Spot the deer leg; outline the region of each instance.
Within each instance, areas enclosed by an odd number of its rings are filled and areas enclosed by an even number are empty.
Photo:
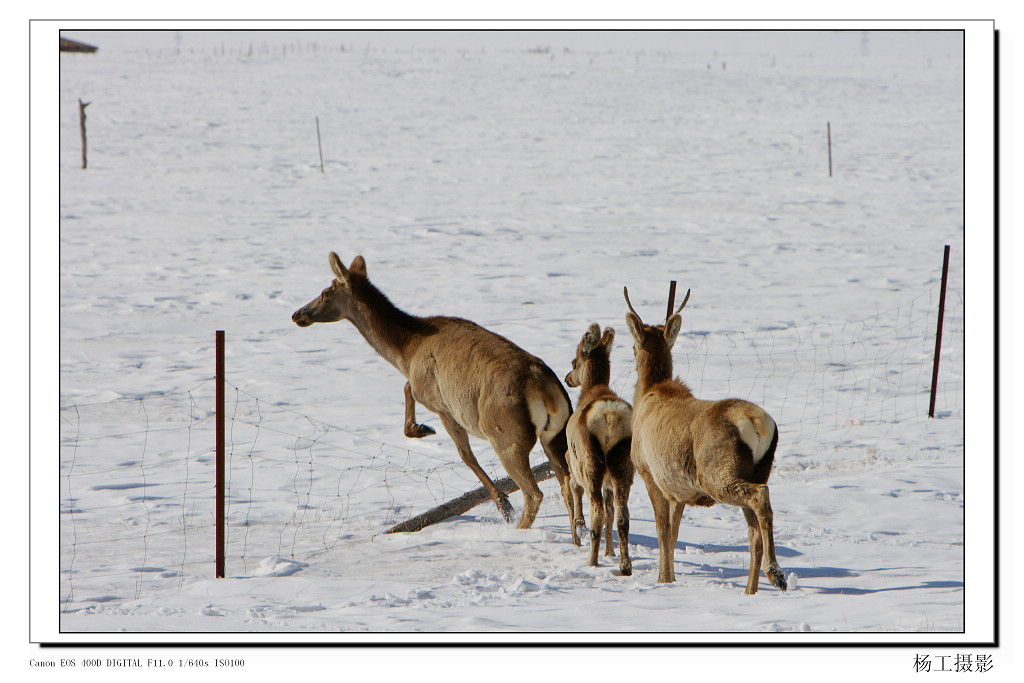
[[[615,555],[613,544],[613,533],[612,529],[613,523],[616,519],[615,512],[615,498],[613,490],[609,488],[605,488],[603,492],[604,499],[605,541],[605,557],[614,557]]]
[[[670,526],[669,531],[669,547],[671,551],[672,570],[674,578],[674,552],[677,542],[681,519],[685,506],[682,502],[669,501],[669,522]]]
[[[497,506],[507,524],[511,524],[513,520],[514,510],[506,494],[497,487],[479,464],[470,447],[468,435],[465,429],[460,426],[451,416],[445,413],[438,413],[443,425],[455,443],[458,453],[466,465],[472,470]]]
[[[604,514],[604,501],[602,497],[602,489],[599,482],[596,486],[592,480],[590,483],[588,494],[591,503],[590,536],[591,543],[589,557],[589,566],[598,566],[598,558],[601,542],[602,529],[605,523]]]
[[[504,448],[492,441],[499,458],[512,480],[518,485],[523,494],[524,506],[518,528],[527,529],[532,526],[543,499],[543,495],[529,466],[529,453],[534,443],[526,443],[512,444]]]
[[[571,496],[570,505],[571,503],[570,521],[572,533],[572,538],[574,545],[581,546],[580,533],[585,527],[582,510],[582,500],[583,488],[573,480],[570,482]]]
[[[405,418],[404,435],[410,438],[422,438],[429,435],[435,434],[435,430],[427,425],[419,424],[415,423],[415,409],[416,403],[413,397],[410,383],[408,382],[404,386],[405,404]]]
[[[773,532],[773,513],[770,503],[768,486],[764,485],[756,485],[756,490],[751,499],[753,510],[757,518],[763,542],[764,562],[764,572],[770,583],[784,593],[787,589],[787,582],[777,562],[774,545]]]
[[[620,571],[623,576],[630,576],[632,572],[631,561],[629,554],[629,514],[627,502],[630,488],[620,481],[616,483],[614,505],[619,547],[620,565]]]
[[[628,499],[635,471],[630,456],[630,443],[626,441],[618,444],[609,454],[609,470],[614,498],[614,517],[609,513],[607,517],[610,527],[611,519],[615,519],[619,545],[620,569],[623,576],[629,576],[632,572],[631,561],[629,555],[629,520]],[[620,457],[614,457],[617,451]],[[611,546],[609,533],[609,546]]]
[[[674,511],[670,502],[655,485],[648,483],[647,488],[654,512],[659,546],[659,583],[667,583],[674,582],[674,552],[675,544],[678,534],[678,520],[673,528],[672,520]],[[680,518],[683,505],[679,505],[679,512]]]
[[[570,520],[570,525],[583,525],[581,504],[577,505],[574,513],[572,497],[573,493],[570,481],[569,470],[567,459],[568,442],[565,428],[551,436],[547,434],[541,434],[540,443],[549,461],[553,473],[559,483],[560,489]]]
[[[747,508],[743,508],[743,513],[747,522],[750,560],[746,593],[752,595],[757,593],[760,570],[763,554],[763,545],[760,527],[755,513]]]
[[[757,533],[760,537],[757,545],[751,537],[751,562],[754,563],[754,551],[758,544],[762,547],[763,558],[758,558],[757,565],[752,564],[750,572],[753,577],[757,572],[757,566],[763,564],[765,574],[771,584],[783,592],[787,589],[786,580],[776,560],[773,535],[773,514],[770,503],[767,485],[755,484],[742,481],[734,481],[721,489],[718,495],[709,491],[715,500],[743,508],[748,524],[748,535],[753,534],[750,525],[751,519],[746,510],[753,514]],[[754,594],[757,589],[757,581],[753,580],[753,587],[748,576],[747,594]]]

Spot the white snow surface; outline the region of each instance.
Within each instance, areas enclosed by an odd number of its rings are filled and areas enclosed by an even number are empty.
[[[460,640],[552,632],[563,643],[597,632],[618,640],[691,642],[775,634],[957,634],[965,629],[963,60],[957,37],[945,49],[876,56],[806,54],[784,41],[761,52],[344,49],[323,42],[66,54],[60,57],[60,538],[59,626],[63,634],[292,633],[317,642],[368,637],[399,642],[416,633],[448,632]],[[541,483],[546,498],[532,530],[507,527],[491,502],[416,533],[382,534],[387,527],[479,486],[435,416],[420,407],[417,419],[439,432],[420,441],[403,437],[403,379],[345,322],[299,329],[289,317],[330,283],[328,252],[365,256],[371,280],[405,312],[466,317],[518,343],[564,377],[580,337],[591,322],[617,329],[611,385],[631,402],[635,377],[622,288],[648,323],[663,319],[669,280],[692,292],[674,354],[676,371],[702,399],[736,396],[760,403],[779,423],[780,440],[770,484],[778,559],[791,582],[784,595],[762,578],[757,596],[746,596],[747,534],[741,512],[725,505],[685,510],[675,556],[676,583],[657,584],[658,544],[647,491],[638,477],[630,495],[632,576],[621,576],[613,557],[587,567],[587,547],[575,548],[555,480]],[[214,579],[214,331],[226,331],[228,398],[228,578]],[[926,418],[943,248],[953,246],[937,416]],[[489,445],[473,438],[472,447],[492,477],[506,476]],[[78,99],[87,106],[88,169],[81,170]],[[827,123],[831,129],[833,176],[828,173]]]

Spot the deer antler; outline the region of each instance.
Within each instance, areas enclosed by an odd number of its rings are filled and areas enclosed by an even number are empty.
[[[690,296],[690,290],[689,288],[681,305],[679,306],[675,312],[675,314],[677,314],[684,308],[687,303]]]
[[[624,285],[624,296],[628,307],[630,311],[634,315],[638,318],[640,318],[639,314],[637,314],[635,310],[631,304],[628,294],[628,289]]]
[[[640,318],[631,304],[628,294],[628,289],[624,285],[624,296],[629,310],[638,318]],[[688,289],[683,301],[674,313],[677,314],[687,305],[692,290]]]

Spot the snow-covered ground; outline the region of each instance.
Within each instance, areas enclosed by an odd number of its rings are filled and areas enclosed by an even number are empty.
[[[550,637],[568,643],[597,631],[616,641],[725,642],[793,631],[807,642],[852,631],[883,643],[966,630],[964,353],[964,65],[959,38],[887,35],[884,54],[815,54],[787,35],[754,51],[678,47],[674,50],[400,49],[339,43],[231,41],[191,49],[157,48],[60,55],[60,584],[50,608],[72,641],[132,634],[274,632],[317,642],[405,641],[411,632],[455,632],[459,640]],[[656,584],[658,549],[648,494],[638,478],[630,496],[633,577],[620,576],[614,559],[587,568],[586,551],[573,545],[555,481],[541,483],[546,498],[532,530],[507,528],[490,502],[415,534],[383,535],[385,528],[478,486],[433,414],[419,413],[439,434],[415,442],[402,436],[404,379],[346,323],[297,328],[289,316],[330,282],[327,254],[334,249],[347,262],[363,254],[372,281],[408,313],[461,315],[511,339],[563,375],[589,322],[617,328],[612,386],[631,401],[635,379],[621,287],[647,321],[662,319],[670,279],[693,291],[675,353],[676,370],[701,398],[747,397],[777,417],[781,436],[771,488],[778,558],[793,585],[782,595],[762,577],[760,594],[746,597],[747,533],[740,510],[723,506],[686,510],[676,553],[676,584]],[[228,579],[213,578],[213,387],[215,330],[226,330],[229,434]],[[953,247],[936,420],[926,418],[942,250]],[[87,106],[88,170],[80,169],[78,99]],[[472,445],[493,478],[505,475],[487,443]],[[831,130],[833,176],[829,176],[827,125]]]

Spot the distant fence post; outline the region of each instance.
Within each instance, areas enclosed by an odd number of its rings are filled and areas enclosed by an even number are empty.
[[[832,166],[832,161],[831,138],[831,131],[830,120],[827,123],[827,131],[828,153],[829,177],[833,177]]]
[[[79,97],[80,132],[82,151],[82,158],[81,169],[87,169],[86,130],[85,122],[86,120],[85,108],[92,103],[84,103]]]
[[[318,117],[319,116],[315,117],[316,123],[317,138],[320,163],[321,172],[324,173],[324,165],[323,160],[321,140],[319,123]]]
[[[941,346],[946,291],[947,285],[950,245],[945,245],[944,250],[937,327],[933,366],[930,400],[928,415],[931,419],[934,417]]]
[[[225,578],[225,493],[224,489],[225,473],[225,422],[224,331],[216,331],[216,473],[215,477],[216,501],[216,545],[215,578]]]

